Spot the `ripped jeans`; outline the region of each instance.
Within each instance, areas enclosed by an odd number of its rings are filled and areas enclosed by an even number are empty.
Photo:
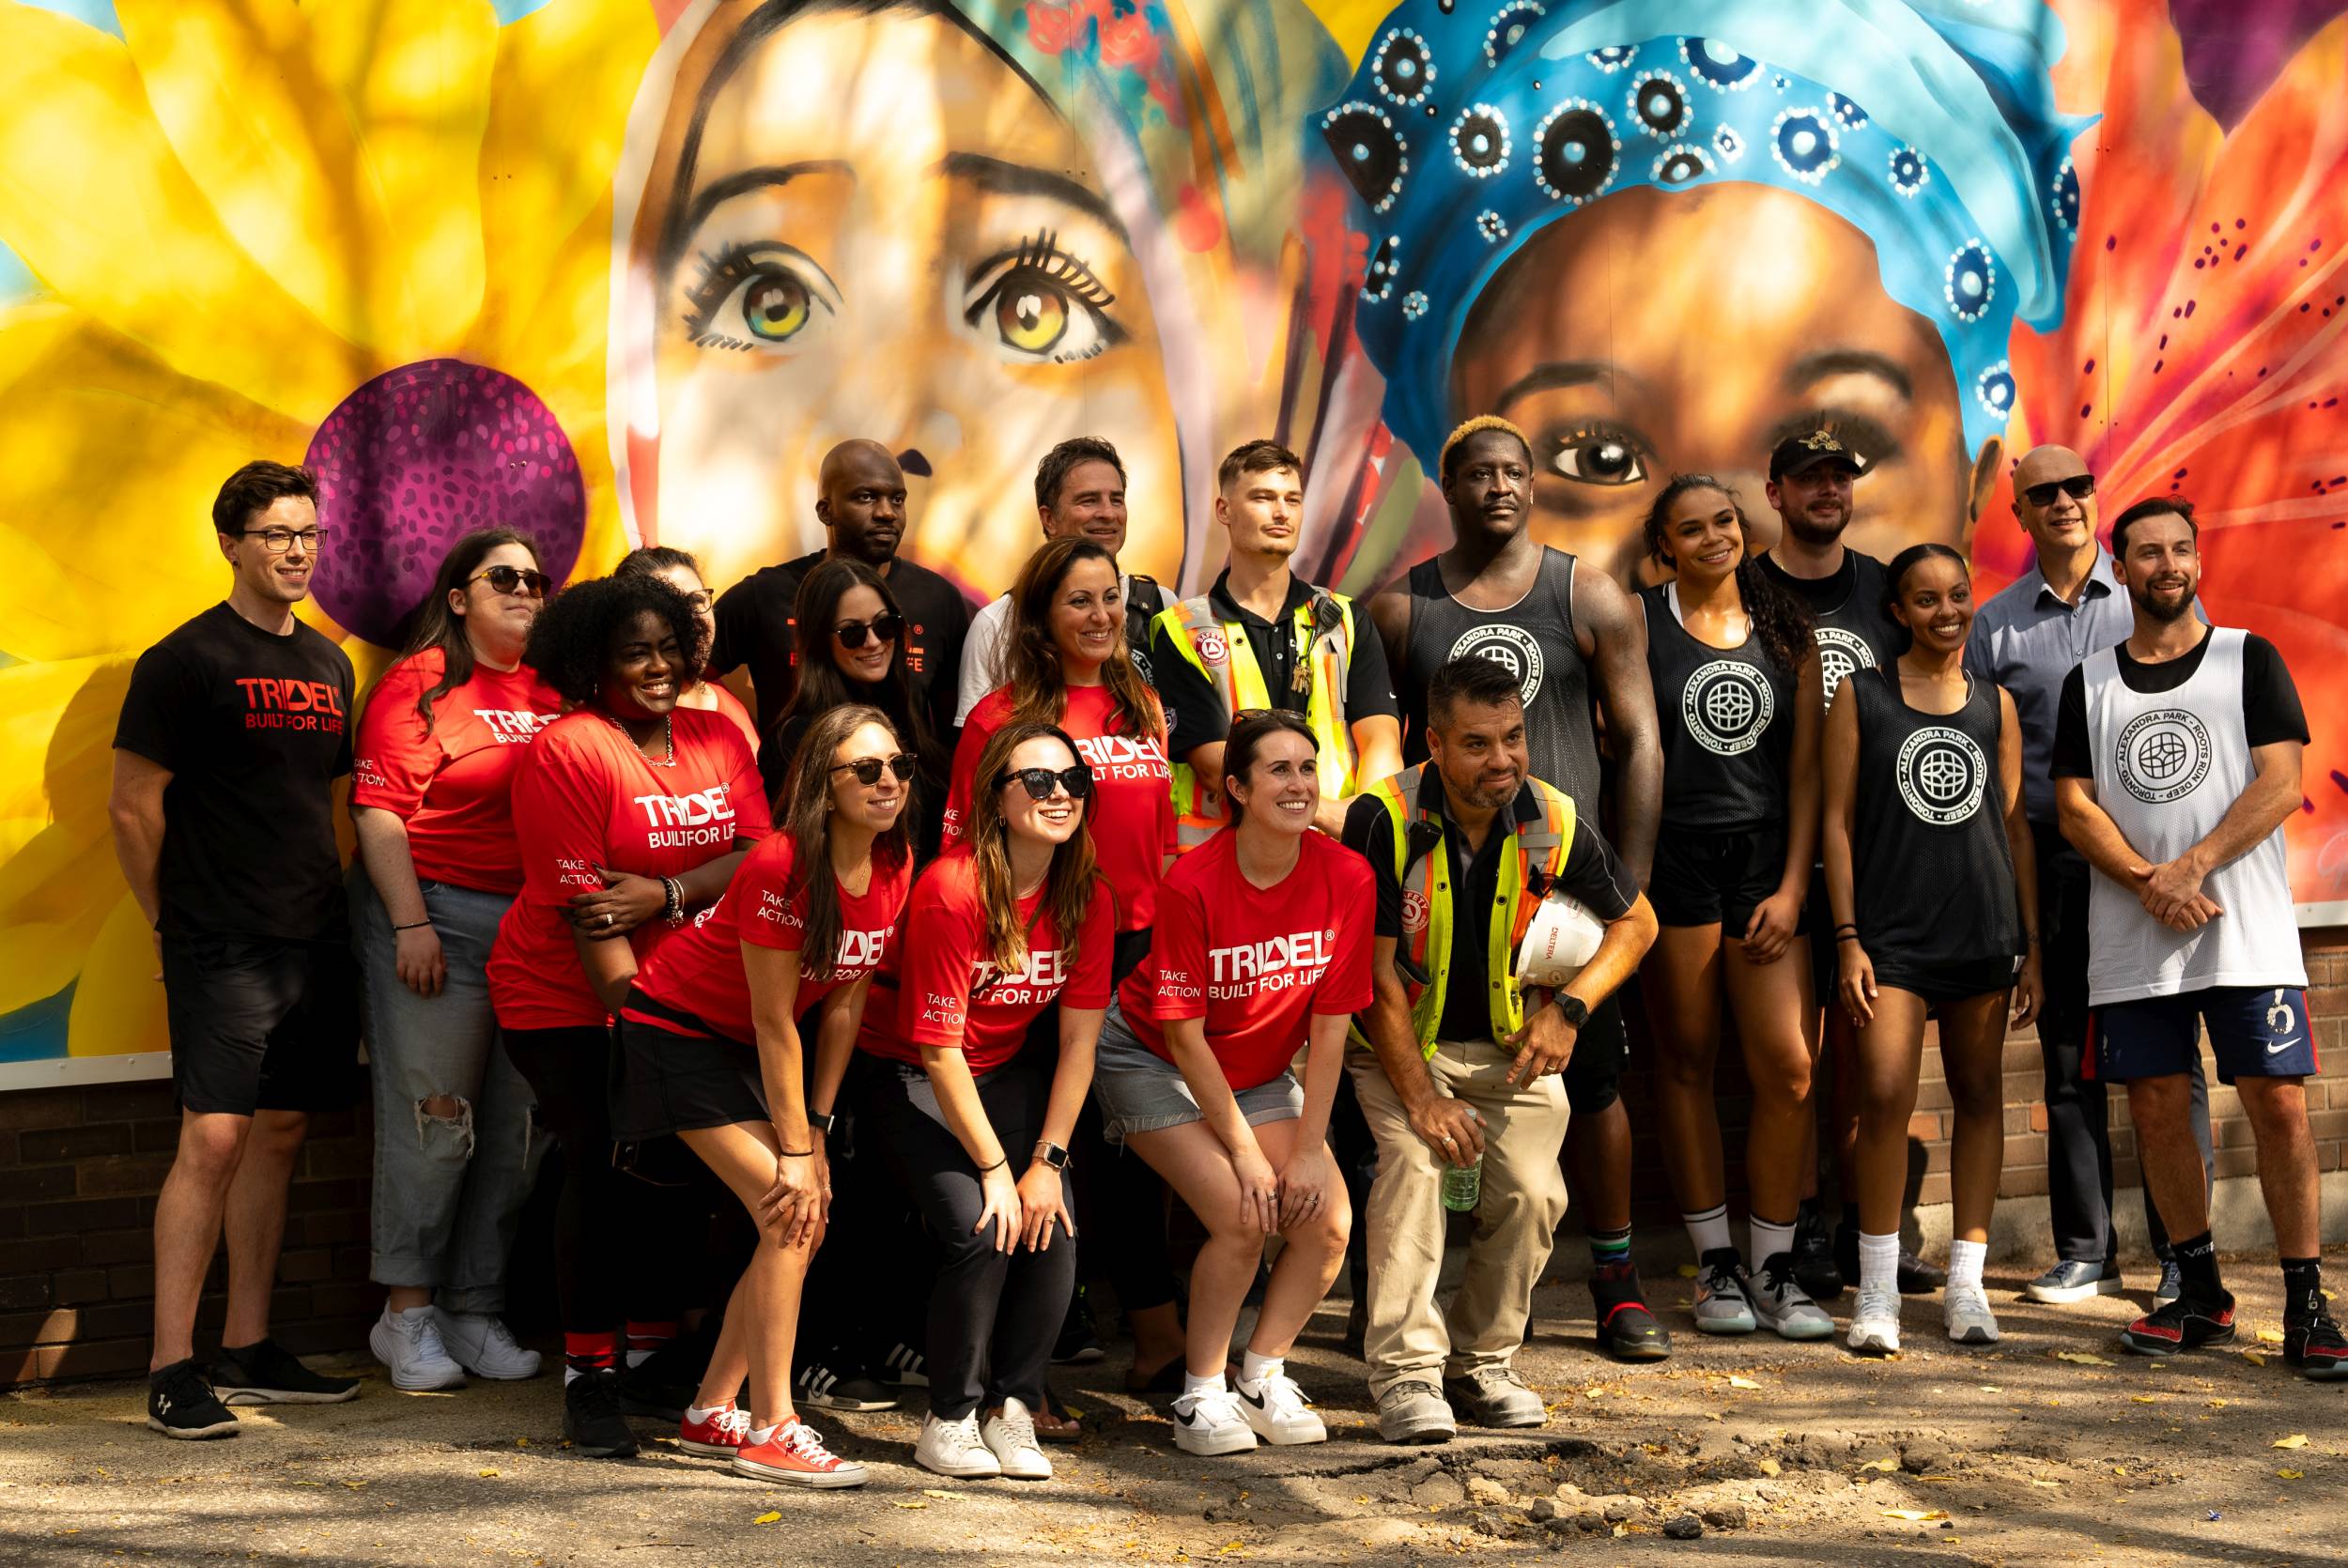
[[[509,897],[427,880],[421,887],[446,961],[446,980],[440,995],[425,999],[398,979],[389,915],[362,871],[351,879],[353,938],[363,975],[375,1131],[371,1278],[385,1285],[435,1287],[437,1304],[450,1312],[492,1314],[504,1310],[509,1253],[547,1140],[533,1134],[534,1096],[500,1044],[486,983],[486,963]],[[425,1101],[443,1096],[456,1099],[456,1115],[434,1115]]]

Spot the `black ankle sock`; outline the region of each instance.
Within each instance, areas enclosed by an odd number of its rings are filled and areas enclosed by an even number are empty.
[[[2323,1294],[2320,1258],[2315,1257],[2302,1258],[2283,1258],[2279,1260],[2284,1281],[2285,1315],[2287,1319],[2297,1320],[2323,1314],[2325,1305]]]
[[[1843,1207],[1841,1224],[1855,1236],[1861,1233],[1861,1229],[1858,1206],[1854,1203],[1846,1203]]]
[[[2224,1298],[2225,1291],[2221,1282],[2211,1231],[2205,1230],[2195,1237],[2174,1241],[2171,1247],[2180,1270],[2186,1293],[2200,1302],[2213,1302]]]

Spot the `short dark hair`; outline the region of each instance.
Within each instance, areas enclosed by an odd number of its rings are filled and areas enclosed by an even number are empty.
[[[1086,462],[1102,462],[1113,467],[1122,484],[1127,472],[1114,445],[1098,437],[1077,437],[1057,443],[1039,463],[1035,478],[1036,501],[1040,510],[1052,510],[1070,472]]]
[[[649,576],[611,576],[578,583],[548,601],[533,624],[522,657],[561,696],[575,704],[590,704],[599,693],[604,665],[614,636],[639,616],[648,611],[659,617],[673,634],[687,664],[678,682],[681,688],[698,680],[708,650],[701,646],[702,630],[684,595],[662,578]]]
[[[239,467],[221,486],[211,509],[216,533],[240,536],[254,515],[265,511],[277,500],[288,497],[306,499],[316,505],[319,496],[318,481],[311,469],[258,459]]]
[[[1236,718],[1227,736],[1223,756],[1225,806],[1228,820],[1236,824],[1240,807],[1228,789],[1231,780],[1246,776],[1264,743],[1276,733],[1293,733],[1305,739],[1318,756],[1319,743],[1306,720],[1293,712],[1278,709],[1250,711]]]
[[[687,551],[672,546],[644,546],[632,550],[614,566],[611,576],[618,577],[656,576],[666,572],[681,568],[692,572],[696,577],[703,576],[697,558]]]
[[[2172,515],[2185,519],[2192,535],[2198,540],[2198,523],[2195,518],[2193,503],[2182,494],[2171,494],[2139,500],[2124,510],[2113,522],[2111,530],[2110,551],[2115,559],[2124,559],[2127,532],[2135,523],[2155,515]]]
[[[1217,469],[1217,490],[1227,490],[1244,475],[1284,470],[1296,472],[1301,478],[1304,472],[1303,461],[1292,451],[1271,439],[1258,439],[1243,443],[1223,459]]]
[[[1519,676],[1495,660],[1473,653],[1452,658],[1437,669],[1429,684],[1426,698],[1429,727],[1440,727],[1447,722],[1455,706],[1461,701],[1482,705],[1497,705],[1512,700],[1522,704],[1522,690]]]

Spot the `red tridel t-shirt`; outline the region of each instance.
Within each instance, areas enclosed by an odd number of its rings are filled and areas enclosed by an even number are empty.
[[[595,866],[648,877],[676,876],[768,835],[771,822],[751,749],[736,726],[720,713],[673,709],[675,766],[654,766],[622,730],[597,711],[566,715],[540,731],[513,784],[513,809],[525,876],[522,893],[502,920],[487,971],[493,1007],[502,1027],[534,1029],[599,1025],[608,1016],[586,979],[563,908],[575,894],[603,886]],[[640,969],[672,930],[657,915],[629,933]]]
[[[973,854],[966,846],[950,850],[934,862],[913,889],[898,944],[868,994],[857,1046],[879,1056],[920,1065],[922,1046],[963,1050],[973,1076],[994,1069],[1016,1054],[1034,1018],[1056,999],[1077,1010],[1105,1008],[1110,995],[1116,899],[1107,885],[1097,878],[1073,966],[1064,961],[1058,933],[1048,911],[1037,917],[1043,891],[1018,903],[1019,920],[1028,930],[1028,959],[1021,973],[1003,976],[985,955],[985,921]]]
[[[1153,923],[1161,866],[1178,846],[1170,768],[1159,740],[1109,730],[1120,720],[1106,686],[1071,687],[1061,726],[1076,743],[1081,760],[1091,767],[1097,782],[1088,822],[1099,869],[1117,894],[1120,932],[1147,929]],[[950,847],[963,840],[979,759],[986,743],[1010,721],[1013,702],[1007,685],[990,693],[971,711],[956,748],[944,821],[943,845]]]
[[[561,698],[526,665],[502,673],[477,664],[471,676],[436,699],[430,731],[417,713],[418,698],[439,683],[446,669],[445,651],[433,647],[400,660],[386,671],[368,699],[358,727],[350,805],[392,811],[405,821],[410,854],[419,879],[510,896],[519,892],[524,879],[510,801],[513,779],[529,743],[561,714]]]
[[[751,1001],[740,945],[800,952],[808,906],[807,891],[799,883],[798,843],[789,832],[777,831],[758,843],[736,869],[722,898],[656,950],[638,976],[624,1019],[680,1033],[712,1035],[749,1046],[756,1042]],[[833,972],[819,977],[803,969],[794,1006],[797,1013],[876,969],[904,911],[912,882],[911,860],[875,857],[868,888],[861,897],[840,891],[841,928]]]
[[[1304,834],[1298,863],[1286,879],[1271,888],[1257,888],[1239,870],[1236,832],[1227,829],[1182,859],[1163,882],[1151,954],[1125,979],[1119,994],[1120,1011],[1137,1038],[1162,1059],[1174,1060],[1159,1024],[1178,1019],[1205,1018],[1208,1042],[1234,1092],[1271,1082],[1286,1069],[1306,1038],[1309,1016],[1353,1015],[1372,1002],[1371,957],[1377,899],[1372,868],[1361,855],[1315,832]]]

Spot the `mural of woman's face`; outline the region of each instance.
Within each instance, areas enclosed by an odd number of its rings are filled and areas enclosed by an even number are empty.
[[[870,437],[899,454],[912,488],[906,555],[985,589],[998,586],[1033,547],[1034,515],[1021,504],[1039,457],[1058,439],[1085,433],[1110,438],[1124,456],[1137,504],[1127,564],[1171,580],[1180,571],[1182,516],[1175,427],[1139,267],[1074,131],[1010,65],[949,19],[907,11],[810,12],[752,41],[712,83],[689,174],[673,199],[678,260],[658,284],[659,537],[694,550],[718,583],[823,545],[813,510],[818,460],[836,440]]]
[[[1822,413],[1868,466],[1855,486],[1847,545],[1884,559],[1923,539],[1964,546],[1999,453],[1987,449],[1979,471],[1964,443],[1957,387],[1945,349],[1928,322],[1884,293],[1873,245],[1860,230],[1805,198],[1756,184],[1720,184],[1691,192],[1622,191],[1541,230],[1499,272],[1474,307],[1453,361],[1453,392],[1460,413],[1500,413],[1526,430],[1534,450],[1535,532],[1548,543],[1603,561],[1624,577],[1649,575],[1639,525],[1656,491],[1676,471],[1713,472],[1735,485],[1760,546],[1774,543],[1778,525],[1763,489],[1769,452],[1783,436],[1815,428]]]

